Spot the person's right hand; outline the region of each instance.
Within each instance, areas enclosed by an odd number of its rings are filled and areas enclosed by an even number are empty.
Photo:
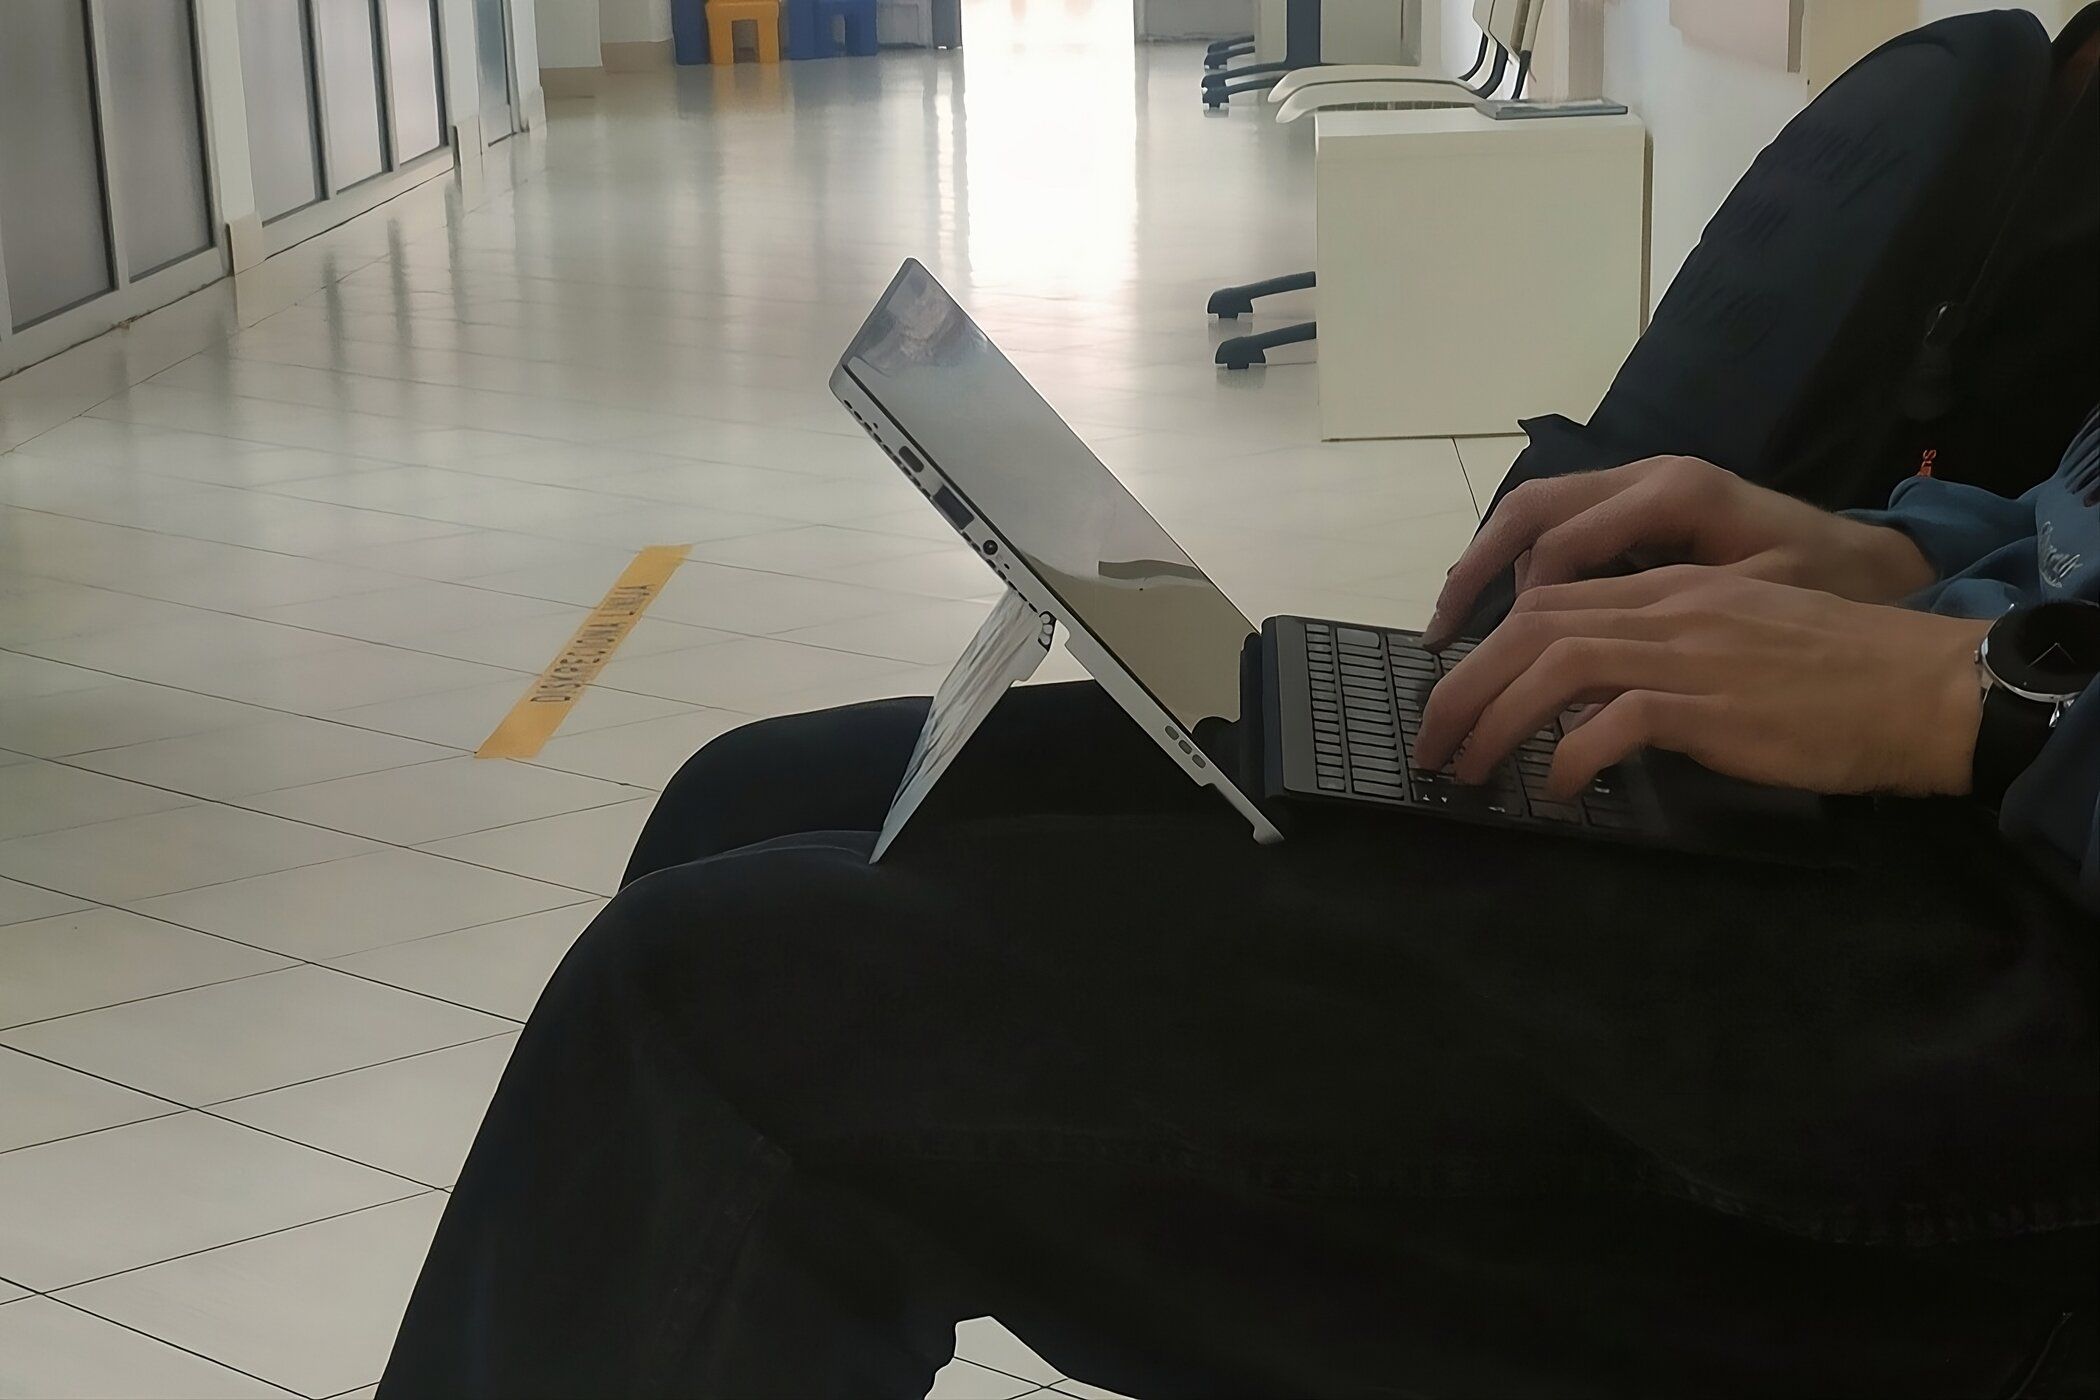
[[[1523,483],[1505,498],[1450,572],[1423,638],[1437,648],[1454,639],[1489,581],[1514,563],[1516,591],[1679,563],[1723,567],[1746,576],[1827,592],[1858,602],[1892,603],[1934,582],[1933,569],[1912,540],[1899,530],[1853,521],[1744,480],[1721,468],[1691,457],[1656,457],[1615,468]]]

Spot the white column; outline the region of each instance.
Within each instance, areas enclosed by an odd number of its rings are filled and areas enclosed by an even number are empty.
[[[545,103],[540,74],[542,64],[538,28],[538,0],[511,0],[513,79],[513,89],[516,94],[517,123],[522,131],[543,126],[545,119]]]
[[[462,168],[478,170],[483,146],[479,116],[479,81],[476,63],[476,34],[473,0],[440,0],[438,11],[442,52],[441,59],[447,104],[457,162]]]
[[[197,0],[196,12],[206,136],[217,220],[223,225],[233,272],[240,273],[260,263],[265,257],[261,222],[256,209],[248,135],[248,119],[242,75],[237,0]]]

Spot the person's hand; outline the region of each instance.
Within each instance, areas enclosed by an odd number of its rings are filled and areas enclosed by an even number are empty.
[[[1734,778],[1828,793],[1966,794],[1981,715],[1981,693],[1973,656],[1989,624],[1867,604],[1704,566],[1674,566],[1623,577],[1533,587],[1499,627],[1434,687],[1415,748],[1417,767],[1436,771],[1456,755],[1455,776],[1478,784],[1520,744],[1574,704],[1600,705],[1560,740],[1547,787],[1559,799],[1578,793],[1601,771],[1646,747],[1675,751]]]
[[[1437,648],[1453,639],[1488,582],[1514,562],[1518,591],[1604,574],[1683,563],[1727,567],[1748,576],[1823,590],[1861,602],[1893,602],[1934,582],[1933,570],[1910,537],[1897,530],[1853,521],[1744,480],[1712,464],[1685,457],[1658,457],[1610,469],[1522,483],[1499,505],[1450,573],[1423,638]]]

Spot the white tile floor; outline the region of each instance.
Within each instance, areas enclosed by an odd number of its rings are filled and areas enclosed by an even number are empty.
[[[691,749],[747,717],[932,686],[984,611],[992,583],[828,398],[828,367],[900,257],[924,258],[1254,617],[1286,608],[1415,623],[1515,447],[1511,440],[1319,445],[1309,347],[1240,377],[1214,371],[1202,299],[1213,284],[1301,267],[1311,248],[1307,135],[1242,113],[1202,117],[1190,45],[1132,51],[1122,8],[976,5],[965,52],[617,79],[599,100],[556,103],[548,131],[500,150],[483,184],[429,186],[242,278],[0,384],[0,1397],[369,1394],[422,1250],[520,1023],[560,953],[608,895],[655,791]],[[468,757],[637,548],[689,542],[693,556],[554,741],[530,764]],[[984,1320],[964,1326],[936,1396],[1096,1395]]]

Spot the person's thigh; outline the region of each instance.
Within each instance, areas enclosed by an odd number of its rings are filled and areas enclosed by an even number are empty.
[[[879,830],[925,719],[928,699],[889,699],[753,722],[710,741],[686,763],[665,789],[633,853],[626,878],[786,835],[823,830]],[[1099,686],[1092,681],[1015,687],[1004,695],[914,817],[914,825],[984,814],[1130,812],[1196,806],[1215,799],[1189,781]]]
[[[1332,1335],[1316,1310],[1276,1308],[1258,1264],[1315,1277],[1319,1257],[1435,1325],[1396,1327],[1407,1355],[1463,1370],[1495,1347],[1494,1304],[1538,1310],[1577,1273],[1595,1329],[1541,1333],[1529,1362],[1544,1371],[1597,1362],[1594,1331],[1672,1312],[1667,1281],[1687,1252],[1643,1253],[1625,1234],[1649,1225],[1627,1202],[1662,1195],[1745,1220],[1731,1267],[1781,1257],[1784,1317],[1842,1308],[1866,1281],[1927,1317],[1932,1300],[1851,1248],[1820,1257],[1791,1252],[1808,1240],[1937,1245],[2016,1222],[2064,1224],[2093,1190],[2094,1060],[2090,971],[2065,940],[2077,930],[2046,898],[2005,898],[2007,872],[1957,824],[1916,812],[1872,833],[1871,865],[1854,871],[1785,870],[1622,850],[1431,821],[1334,824],[1262,850],[1228,810],[1202,805],[1164,813],[987,815],[931,823],[878,868],[865,864],[865,833],[807,834],[658,872],[615,902],[633,993],[659,1018],[684,1017],[711,1088],[801,1166],[925,1201],[925,1220],[966,1219],[959,1243],[1067,1269],[1058,1299],[1016,1295],[1016,1309],[1054,1316],[1088,1272],[1118,1275],[1117,1298],[1193,1259],[1237,1325],[1204,1340],[1249,1368]],[[2023,1341],[2031,1298],[1971,1323],[1988,1358]],[[1352,1225],[1408,1233],[1392,1250],[1342,1248]],[[1718,1271],[1692,1279],[1701,1293],[1743,1292]],[[1148,1312],[1128,1351],[1165,1325]],[[1204,1219],[1239,1243],[1203,1242]]]

